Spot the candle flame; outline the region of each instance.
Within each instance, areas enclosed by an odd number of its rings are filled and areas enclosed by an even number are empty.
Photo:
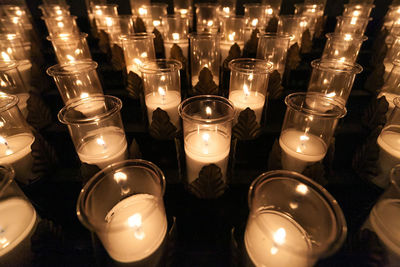
[[[89,96],[89,94],[87,93],[82,93],[80,96],[82,99],[90,97]]]
[[[57,25],[59,28],[63,28],[64,27],[64,23],[62,22],[58,22]]]
[[[142,240],[145,238],[145,234],[142,229],[142,217],[140,213],[135,213],[135,214],[128,218],[128,224],[134,231],[134,235],[137,239]]]
[[[207,26],[211,27],[212,25],[213,27],[213,23],[214,24],[212,20],[210,20],[207,22]]]
[[[209,117],[212,113],[212,110],[208,105],[206,108],[206,113]]]
[[[172,33],[172,36],[173,40],[177,41],[177,39],[178,41],[180,37],[179,33]]]
[[[159,94],[163,97],[165,97],[166,93],[165,89],[161,87],[159,87],[158,90]]]
[[[353,16],[359,16],[361,12],[357,10],[353,12]]]
[[[160,26],[161,24],[162,23],[158,20],[154,20],[153,22],[153,26],[156,27]]]
[[[299,193],[304,195],[307,194],[308,190],[308,187],[307,186],[303,184],[299,184],[296,188],[296,191]]]
[[[1,52],[1,55],[4,61],[9,62],[11,61],[11,59],[9,55],[5,52]]]
[[[286,236],[286,232],[284,228],[279,228],[274,234],[273,236],[274,242],[280,245],[284,244],[285,242]]]
[[[105,146],[105,142],[102,137],[101,138],[97,138],[96,140],[97,144],[104,146]]]
[[[235,39],[236,32],[231,32],[233,33],[228,34],[228,37],[229,41],[234,41]]]
[[[351,36],[351,34],[345,34],[344,40],[349,41],[352,39]]]
[[[18,24],[19,20],[19,18],[18,17],[14,17],[13,16],[12,21],[14,24]]]
[[[143,16],[147,15],[147,8],[140,7],[138,11],[139,13],[139,15]]]
[[[258,19],[256,18],[252,20],[251,25],[254,27],[256,27],[258,23]]]
[[[246,97],[248,97],[250,94],[248,86],[245,84],[243,86],[243,90]]]
[[[230,8],[228,7],[223,7],[223,9],[222,9],[224,13],[228,15],[230,12]]]
[[[16,13],[17,16],[22,16],[22,11],[21,10],[17,10]]]
[[[57,15],[62,15],[62,12],[59,8],[56,12]]]
[[[116,172],[114,175],[114,180],[118,183],[122,182],[120,181],[126,181],[127,179],[127,175],[125,173],[118,171],[120,172]]]

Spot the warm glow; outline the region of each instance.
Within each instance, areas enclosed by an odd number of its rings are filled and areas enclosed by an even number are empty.
[[[70,55],[66,55],[66,58],[70,61],[75,61],[75,58],[74,57]]]
[[[139,14],[139,15],[143,16],[147,15],[147,8],[140,7],[138,10]]]
[[[6,149],[5,153],[6,155],[10,155],[14,153],[13,152],[11,149]]]
[[[161,81],[165,81],[165,79],[166,79],[164,75],[162,75],[160,79]]]
[[[17,10],[16,13],[17,16],[22,16],[22,11],[21,10]]]
[[[235,40],[235,36],[236,34],[237,33],[233,32],[229,34],[228,33],[228,37],[229,41],[234,41]]]
[[[83,84],[82,81],[78,79],[77,81],[76,79],[76,84],[80,86],[84,85]]]
[[[116,172],[114,175],[114,180],[118,183],[122,182],[120,181],[126,181],[127,179],[127,175],[125,173],[118,171],[120,172]]]
[[[17,17],[13,17],[12,20],[14,24],[18,24],[19,20],[19,18]]]
[[[349,41],[352,39],[352,38],[351,34],[345,34],[344,40]]]
[[[257,19],[253,19],[251,23],[252,26],[255,27],[256,27],[258,23],[258,19],[256,18]]]
[[[8,40],[13,40],[18,36],[15,34],[8,34],[6,35]]]
[[[9,47],[6,49],[8,54],[12,54],[12,52],[13,52],[11,47]]]
[[[1,80],[0,83],[1,88],[2,87],[6,87],[7,85],[7,83],[5,81]]]
[[[101,15],[103,14],[102,11],[103,10],[96,10],[96,15],[102,16]]]
[[[174,41],[175,40],[176,41],[180,39],[180,34],[178,33],[172,33],[172,37]]]
[[[11,61],[11,59],[9,55],[5,52],[1,52],[1,56],[4,61],[9,62]]]
[[[59,28],[63,28],[64,27],[64,23],[62,22],[58,22],[57,25]]]
[[[206,109],[206,113],[209,117],[212,113],[212,109],[211,108],[207,106]]]
[[[81,93],[80,97],[81,99],[86,98],[90,97],[89,96],[89,94],[87,93]]]
[[[345,63],[346,59],[345,57],[341,57],[341,59],[340,57],[338,61],[343,63],[344,61]]]
[[[246,97],[250,95],[249,89],[247,85],[245,83],[243,86],[243,91]]]
[[[7,143],[5,138],[1,136],[0,137],[0,143],[2,144],[6,144]]]
[[[147,52],[143,52],[140,56],[143,58],[146,58],[148,56]]]
[[[273,255],[277,254],[278,250],[275,246],[271,248],[270,253]]]
[[[77,49],[73,52],[77,55],[78,55],[82,53],[82,50],[81,49]]]
[[[207,22],[207,26],[211,27],[212,25],[213,27],[213,22],[214,21],[210,20]]]
[[[162,23],[158,20],[154,20],[153,22],[153,26],[156,27],[160,26],[161,24]]]
[[[137,239],[142,240],[145,238],[145,234],[142,230],[141,228],[142,226],[142,218],[141,214],[137,213],[135,213],[135,214],[128,218],[128,225],[135,230],[134,235]]]
[[[104,142],[103,138],[97,138],[96,140],[97,144],[104,146],[105,146],[105,140]]]
[[[0,247],[3,248],[7,247],[10,243],[6,237],[0,237]]]
[[[136,58],[133,60],[136,65],[141,65],[142,63],[142,61],[140,59]]]
[[[286,236],[286,232],[284,228],[279,228],[274,234],[273,236],[274,242],[280,245],[284,244],[285,242]]]
[[[208,133],[204,133],[202,136],[202,138],[206,144],[207,144],[210,138],[210,135]]]
[[[303,184],[299,184],[296,188],[296,191],[299,193],[304,195],[307,194],[308,190],[308,187],[307,186]]]
[[[230,12],[230,8],[229,7],[225,7],[224,6],[223,11],[225,14],[229,14]]]
[[[356,25],[357,21],[357,17],[352,17],[351,21],[350,22],[351,25]]]
[[[166,92],[164,88],[160,87],[158,88],[158,92],[163,98],[166,94]]]
[[[180,11],[178,11],[182,14],[180,15],[186,15],[188,12],[188,10],[186,9],[180,9]]]
[[[301,135],[300,138],[301,141],[308,141],[310,138],[306,135]]]
[[[326,96],[331,98],[336,96],[336,93],[334,92],[330,92],[332,93],[326,94]]]
[[[271,8],[267,8],[265,11],[266,14],[268,15],[272,15],[273,13],[273,9]]]
[[[357,10],[353,12],[353,16],[359,16],[360,15],[360,11]]]
[[[113,19],[111,17],[107,17],[105,18],[106,24],[108,27],[114,26],[113,25]]]
[[[307,21],[301,21],[300,23],[300,27],[307,27]]]

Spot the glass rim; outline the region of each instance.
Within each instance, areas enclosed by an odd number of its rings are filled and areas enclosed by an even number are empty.
[[[399,179],[395,179],[395,174],[397,171],[400,172],[400,164],[397,164],[391,169],[390,174],[390,180],[391,184],[395,187],[398,192],[400,193],[400,177]],[[395,100],[397,99],[400,105],[400,97],[395,98]]]
[[[283,170],[274,170],[265,172],[258,176],[251,184],[249,188],[248,195],[248,205],[251,214],[252,207],[251,203],[252,198],[255,194],[255,190],[261,183],[273,181],[278,179],[283,180],[283,179],[288,180],[289,179],[298,181],[314,190],[319,196],[323,198],[333,214],[336,221],[336,232],[337,230],[336,238],[330,240],[330,244],[322,248],[314,249],[307,254],[313,256],[328,256],[334,253],[341,247],[344,242],[346,238],[347,232],[347,225],[345,217],[341,208],[336,199],[322,186],[318,183],[307,177],[299,173],[293,171]],[[288,249],[293,249],[293,247],[288,247]]]
[[[41,19],[45,21],[48,20],[62,20],[64,18],[72,18],[70,19],[76,21],[77,17],[78,16],[72,15],[66,15],[68,14],[64,15],[50,16],[41,16]]]
[[[273,70],[273,64],[268,61],[269,60],[250,58],[238,58],[232,60],[228,63],[228,67],[231,71],[235,71],[247,73],[266,74],[271,73]],[[238,66],[242,63],[247,63],[245,62],[264,65],[265,68],[253,68],[255,69],[246,68]]]
[[[0,40],[3,40],[11,42],[18,42],[18,41],[22,43],[23,43],[22,36],[18,33],[0,33]],[[8,38],[11,37],[13,38]]]
[[[213,95],[197,95],[199,96],[194,96],[186,99],[179,104],[178,109],[178,113],[182,119],[183,120],[192,121],[196,123],[202,124],[206,123],[207,124],[218,124],[228,122],[233,120],[234,118],[235,111],[233,102],[226,98],[221,96]],[[191,116],[186,114],[184,110],[184,108],[188,105],[197,101],[202,100],[202,99],[209,100],[209,101],[214,100],[218,101],[223,104],[227,105],[232,112],[222,117],[213,119],[209,119],[197,118],[197,116]]]
[[[233,16],[223,17],[221,19],[222,21],[233,20],[244,20],[245,18],[245,16],[243,15],[231,15]]]
[[[169,5],[166,3],[162,3],[158,2],[160,3],[152,3],[148,5],[141,5],[141,7],[147,7],[145,8],[149,7],[151,8],[154,7],[158,7],[165,8]]]
[[[291,35],[287,33],[269,32],[262,32],[264,33],[259,33],[258,36],[261,40],[261,38],[268,39],[287,39],[289,42],[292,36]]]
[[[173,59],[149,59],[142,63],[139,67],[140,71],[147,74],[154,73],[162,72],[162,73],[178,71],[182,69],[182,64],[180,61]],[[164,63],[166,67],[162,67],[157,63]]]
[[[70,6],[67,4],[50,4],[44,5],[46,4],[42,4],[37,7],[42,10],[46,10],[47,8],[45,7],[55,7],[57,6],[61,8],[59,9],[64,9],[68,11],[69,11]]]
[[[342,36],[350,35],[351,40],[352,39],[355,39],[360,40],[364,42],[364,41],[368,40],[368,37],[366,35],[356,34],[347,33],[337,32],[326,33],[325,36],[328,40],[329,39],[333,37]]]
[[[57,116],[60,122],[66,125],[75,125],[90,124],[97,123],[101,120],[105,118],[109,117],[119,112],[122,108],[122,100],[114,96],[108,95],[89,95],[88,97],[74,100],[67,104],[58,112]],[[66,118],[66,114],[68,114],[69,110],[80,105],[92,102],[99,101],[105,102],[106,99],[112,100],[115,105],[109,110],[105,112],[91,116],[85,118],[73,119]]]
[[[316,59],[311,62],[311,66],[316,69],[332,72],[338,72],[349,73],[358,74],[362,72],[363,70],[362,66],[357,63],[342,62],[342,61],[335,59]],[[334,67],[331,66],[333,65],[325,66],[328,64],[333,64],[334,62]],[[336,63],[340,63],[339,65]]]
[[[192,32],[188,34],[188,38],[192,40],[193,39],[211,39],[209,40],[216,39],[220,39],[221,37],[221,33],[217,33],[203,32]]]
[[[96,8],[101,7],[117,7],[117,9],[119,5],[118,4],[108,3],[102,3],[100,4],[93,4],[93,7],[98,7]]]
[[[315,8],[319,7],[319,8],[323,9],[324,7],[324,5],[323,4],[303,3],[298,3],[294,4],[295,9],[297,7],[303,7],[303,6]]]
[[[149,39],[154,39],[155,37],[156,36],[152,33],[130,33],[132,34],[128,34],[120,35],[119,39],[123,41],[135,41]]]
[[[162,199],[165,193],[166,182],[164,173],[162,171],[158,166],[151,162],[146,160],[140,159],[129,159],[123,161],[117,162],[109,165],[92,176],[88,181],[83,187],[78,197],[76,206],[76,210],[77,216],[82,224],[89,229],[93,230],[97,230],[104,229],[104,226],[108,224],[103,220],[95,222],[89,219],[85,210],[85,206],[87,198],[92,189],[108,174],[113,172],[114,170],[118,170],[124,167],[144,167],[154,172],[157,177],[159,177],[161,189],[161,194],[160,198]]]
[[[284,15],[279,15],[279,20],[284,19],[307,19],[307,17],[301,14],[286,14]]]
[[[351,7],[360,6],[364,7],[371,8],[371,9],[377,7],[373,4],[363,3],[346,3],[348,4],[344,4],[344,8]]]
[[[1,198],[3,193],[8,187],[11,184],[15,177],[15,172],[11,165],[7,164],[4,164],[0,165],[0,173],[4,173],[4,177],[1,177],[0,182],[0,200]]]
[[[85,71],[89,71],[96,70],[98,66],[98,63],[90,59],[86,59],[88,60],[78,60],[70,63],[58,64],[52,66],[47,69],[46,72],[48,75],[53,77],[56,76],[68,76],[73,75],[80,74]],[[67,66],[76,67],[71,70],[64,70],[62,69]]]
[[[337,16],[336,18],[337,20],[350,19],[356,18],[357,20],[364,21],[364,22],[367,21],[371,21],[374,19],[370,17],[361,17],[345,16]]]
[[[198,7],[215,7],[219,8],[221,5],[217,3],[214,3],[211,2],[207,3],[196,3],[193,5],[197,8]]]
[[[342,118],[347,114],[347,110],[344,104],[338,100],[327,96],[323,93],[317,92],[296,92],[298,93],[293,93],[286,96],[284,101],[287,107],[295,111],[306,113],[306,114],[320,117],[321,118],[328,118],[337,119]],[[313,96],[322,99],[339,108],[339,110],[335,113],[323,113],[319,111],[313,109],[307,108],[302,105],[298,105],[292,102],[294,98],[302,97],[305,101],[308,96]]]
[[[3,112],[12,108],[18,104],[19,100],[17,96],[5,93],[0,93],[0,100],[2,100],[6,101],[6,103],[3,103],[3,101],[0,102],[0,112]]]
[[[269,4],[255,3],[247,3],[243,4],[243,7],[246,8],[261,8],[268,7],[272,8],[273,7]]]
[[[8,71],[14,69],[15,69],[20,65],[18,61],[14,60],[0,60],[0,71]],[[17,71],[19,72],[18,69]]]
[[[88,34],[84,32],[80,32],[79,34],[73,34],[66,36],[60,36],[60,34],[54,36],[50,36],[50,35],[45,38],[49,41],[51,41],[62,40],[67,38],[70,39],[84,39],[88,37]],[[68,40],[63,40],[66,41]]]

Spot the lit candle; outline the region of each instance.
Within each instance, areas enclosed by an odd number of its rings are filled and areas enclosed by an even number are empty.
[[[31,83],[31,79],[32,65],[30,61],[26,60],[20,60],[19,62],[18,60],[18,64],[17,68],[20,76],[22,80],[27,88],[29,87]],[[2,51],[1,54],[1,58],[6,62],[11,62],[12,59],[11,59],[10,55],[6,52]],[[10,74],[14,77],[19,75],[17,73],[13,71],[14,73],[15,74]]]
[[[249,107],[251,109],[255,112],[257,122],[259,123],[261,119],[262,111],[265,101],[265,96],[262,94],[256,91],[249,91],[248,87],[245,83],[243,86],[243,90],[236,90],[232,91],[229,95],[229,100],[231,100],[234,104],[236,112],[237,117],[238,116],[240,112]]]
[[[188,53],[189,43],[188,39],[181,39],[181,37],[179,33],[173,33],[172,36],[173,39],[171,40],[165,40],[164,44],[165,48],[166,58],[170,58],[171,49],[175,43],[177,45],[182,49],[183,56],[184,55],[187,59],[189,55]]]
[[[311,266],[307,254],[311,249],[311,242],[307,237],[307,233],[299,224],[286,214],[274,211],[258,213],[248,222],[245,233],[245,245],[248,254],[253,263],[257,266],[267,266],[271,267],[292,266],[300,267],[307,266]]]
[[[127,144],[124,132],[119,128],[110,126],[98,129],[88,133],[87,137],[84,137],[82,143],[79,147],[77,152],[79,157],[81,161],[89,164],[96,165],[101,169],[102,169],[111,164],[117,162],[127,159]]]
[[[167,222],[163,207],[160,207],[158,199],[154,196],[147,194],[137,194],[126,198],[117,204],[110,210],[105,218],[107,225],[105,231],[98,233],[99,237],[110,256],[115,260],[119,262],[132,262],[139,261],[149,256],[159,248],[165,237],[167,230]],[[116,172],[113,177],[120,173]]]
[[[283,169],[295,171],[301,173],[306,167],[306,166],[319,161],[323,159],[327,151],[327,147],[324,141],[319,137],[309,133],[305,133],[304,131],[300,131],[293,129],[288,129],[281,133],[279,141],[280,146],[282,149],[282,163]]]

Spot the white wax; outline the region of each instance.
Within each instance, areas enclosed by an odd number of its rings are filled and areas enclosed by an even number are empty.
[[[15,176],[18,181],[28,184],[30,179],[34,178],[32,172],[33,158],[31,154],[31,146],[35,139],[33,135],[29,133],[20,134],[7,137],[1,136],[0,145],[0,165],[7,164],[11,165],[15,171]]]
[[[89,164],[96,165],[101,169],[102,169],[111,164],[114,163],[125,160],[127,157],[127,144],[126,140],[125,135],[122,129],[115,127],[105,127],[91,132],[84,138],[82,143],[79,147],[77,152],[79,157],[81,161]]]
[[[236,117],[238,117],[240,112],[244,110],[248,107],[254,111],[255,113],[257,122],[260,123],[260,122],[265,101],[265,96],[259,92],[253,91],[244,92],[242,89],[238,90],[235,88],[231,88],[230,90],[229,99],[233,102],[235,109]]]
[[[170,56],[171,49],[175,43],[176,44],[182,49],[182,52],[186,59],[188,59],[189,55],[188,50],[189,45],[188,41],[180,41],[176,42],[166,41],[164,43],[165,51],[165,55],[167,59],[171,57]]]
[[[14,249],[20,244],[27,242],[27,247],[30,247],[30,239],[26,237],[28,237],[32,231],[35,225],[36,221],[36,213],[31,204],[22,198],[10,198],[0,201],[0,262],[2,262],[3,258],[7,256],[7,254]]]
[[[78,111],[85,115],[90,117],[93,116],[100,114],[106,109],[105,104],[103,101],[86,101],[86,102],[81,104],[75,108]],[[72,102],[78,100],[76,99],[70,99],[72,100],[67,102]],[[80,99],[84,99],[87,97],[83,97]]]
[[[245,233],[245,246],[248,254],[253,263],[257,266],[279,267],[288,266],[294,266],[299,267],[308,266],[312,266],[312,260],[307,258],[307,254],[311,249],[311,244],[304,229],[295,221],[283,213],[272,211],[259,213],[249,218]]]
[[[200,130],[188,134],[185,138],[184,144],[186,157],[187,174],[188,182],[190,183],[197,179],[202,168],[207,165],[214,164],[220,167],[224,180],[226,180],[226,171],[228,163],[228,159],[230,148],[230,138],[221,132],[204,130]]]
[[[323,159],[327,151],[327,147],[324,141],[319,137],[309,133],[305,134],[303,131],[299,131],[294,129],[287,129],[281,133],[279,141],[280,146],[282,149],[282,165],[283,169],[288,170],[295,171],[301,173],[306,167],[306,166],[319,161]]]
[[[196,86],[199,81],[198,75],[193,75],[192,78],[192,85],[193,87]],[[218,87],[219,84],[219,77],[215,75],[213,75],[213,80]]]
[[[379,145],[380,149],[378,163],[381,171],[379,175],[371,180],[376,184],[381,187],[386,187],[389,183],[389,175],[392,168],[396,165],[400,163],[400,127],[391,127],[391,130],[383,130],[379,136],[377,140],[377,144]]]
[[[174,124],[177,129],[180,129],[180,118],[178,112],[178,107],[181,101],[181,97],[180,92],[176,91],[165,91],[165,95],[160,95],[157,91],[157,93],[154,92],[146,95],[145,100],[146,105],[147,109],[149,125],[151,124],[152,120],[153,112],[158,108],[160,108],[168,113],[171,123]]]
[[[108,224],[105,231],[98,234],[106,250],[113,259],[119,262],[133,262],[142,260],[149,256],[159,248],[165,237],[167,230],[167,222],[164,209],[157,198],[148,194],[137,194],[124,199],[113,207],[108,213],[105,219]]]

